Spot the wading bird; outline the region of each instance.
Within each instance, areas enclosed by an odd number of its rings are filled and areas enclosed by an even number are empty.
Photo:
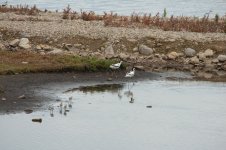
[[[134,77],[135,73],[135,68],[133,68],[130,72],[126,73],[125,77],[131,77],[129,78]]]
[[[122,63],[122,61],[121,61],[118,63],[110,65],[110,68],[113,70],[118,70],[120,67]],[[117,77],[117,76],[116,75],[116,77]]]

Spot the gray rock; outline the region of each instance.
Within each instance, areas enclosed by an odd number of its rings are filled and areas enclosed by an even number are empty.
[[[195,56],[196,52],[194,49],[190,48],[186,48],[184,51],[184,52],[187,57],[191,57]]]
[[[138,49],[140,54],[145,55],[150,55],[155,51],[153,49],[147,46],[142,44],[143,45],[140,45]]]
[[[27,38],[21,38],[19,43],[19,47],[24,48],[22,49],[27,49],[31,48],[31,47],[29,43],[29,39]]]
[[[112,46],[113,45],[108,45],[110,46],[106,47],[104,51],[105,51],[105,56],[108,57],[113,57],[115,53],[114,54],[114,50]]]
[[[63,50],[55,48],[53,50],[48,52],[47,54],[62,54],[63,52]]]
[[[221,62],[222,62],[226,61],[226,55],[220,55],[216,58]]]
[[[18,45],[20,41],[19,39],[15,39],[13,40],[8,44],[13,47],[19,46]]]
[[[206,49],[204,53],[206,57],[212,57],[214,53],[213,50],[209,49],[207,49],[207,51]]]

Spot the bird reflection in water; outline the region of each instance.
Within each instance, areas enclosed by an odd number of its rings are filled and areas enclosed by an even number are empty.
[[[59,114],[63,114],[65,117],[67,114],[70,110],[71,108],[72,110],[72,103],[73,105],[72,98],[73,97],[69,97],[69,100],[65,101],[61,101],[59,105],[57,106],[56,106],[59,110]],[[48,109],[50,110],[50,116],[53,117],[54,117],[54,108],[56,108],[52,105],[50,105]]]

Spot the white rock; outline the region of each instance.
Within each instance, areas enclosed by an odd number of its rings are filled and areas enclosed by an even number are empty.
[[[15,39],[13,40],[8,44],[13,47],[19,46],[18,45],[20,41],[19,39]]]
[[[63,53],[63,50],[55,48],[53,50],[48,52],[47,54],[59,54]]]
[[[204,53],[206,57],[212,57],[214,53],[213,50],[209,49],[207,49],[207,51],[206,49]]]
[[[28,38],[21,38],[19,43],[19,47],[23,48],[24,49],[28,49],[32,47],[29,45],[29,41]]]
[[[168,54],[167,55],[168,58],[174,60],[179,56],[178,53],[173,51],[174,52],[171,52]]]
[[[216,58],[221,62],[222,62],[226,61],[226,55],[220,55]]]
[[[194,49],[190,48],[186,48],[184,51],[186,56],[188,57],[192,57],[195,56],[196,52]]]

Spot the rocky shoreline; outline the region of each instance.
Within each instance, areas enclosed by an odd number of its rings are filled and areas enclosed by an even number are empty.
[[[156,71],[173,70],[188,71],[198,78],[203,78],[207,80],[218,80],[219,78],[226,82],[226,33],[204,33],[182,32],[164,31],[159,29],[147,28],[105,27],[102,21],[65,20],[61,19],[61,13],[51,13],[40,13],[39,16],[34,16],[18,15],[11,13],[0,13],[0,50],[7,51],[30,51],[38,54],[39,55],[67,55],[92,56],[103,59],[110,59],[123,60],[128,66],[147,71]]]

